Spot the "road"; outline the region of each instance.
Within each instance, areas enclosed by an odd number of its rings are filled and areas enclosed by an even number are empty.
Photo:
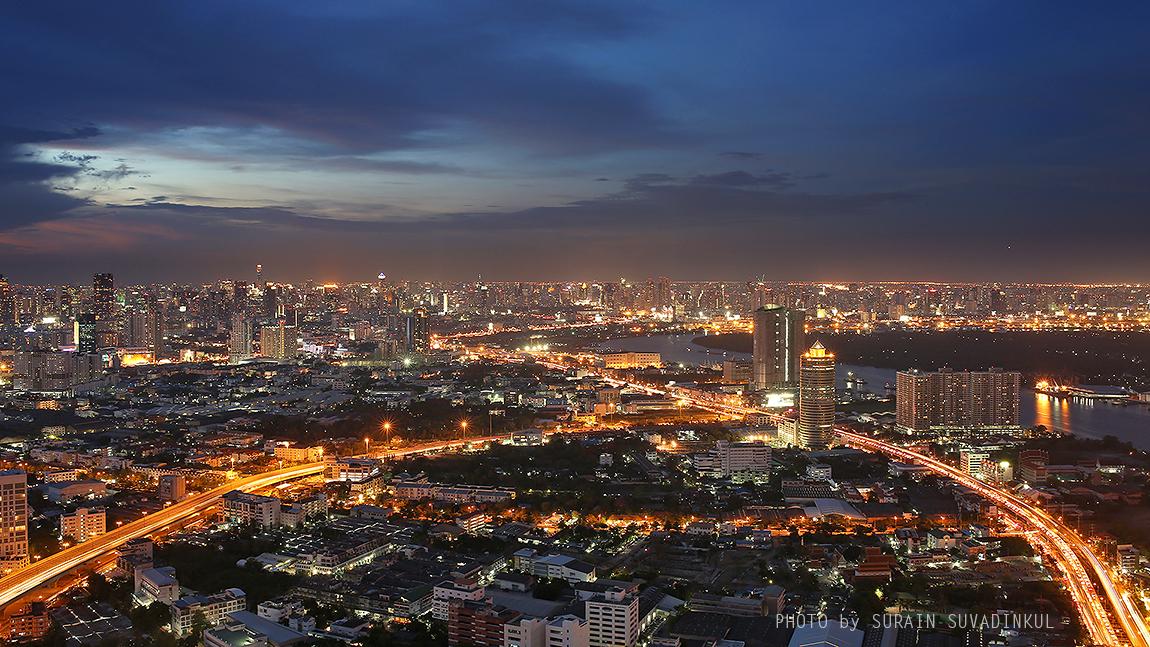
[[[870,451],[883,453],[903,461],[924,465],[937,474],[947,477],[972,490],[1024,521],[1029,527],[1039,530],[1033,536],[1062,572],[1064,581],[1082,617],[1083,623],[1095,643],[1105,645],[1129,644],[1138,647],[1150,646],[1150,636],[1141,613],[1134,604],[1128,592],[1115,582],[1110,572],[1084,540],[1074,531],[1045,511],[1008,492],[973,477],[948,464],[918,452],[845,430],[837,431],[846,444]],[[1116,619],[1122,631],[1116,631],[1112,619]]]
[[[320,462],[296,465],[233,480],[215,489],[197,494],[154,513],[114,529],[104,535],[72,547],[35,562],[0,579],[0,608],[47,582],[98,557],[104,556],[132,539],[150,535],[213,506],[223,494],[235,490],[251,491],[276,485],[280,483],[323,473],[324,464]],[[480,437],[430,443],[390,450],[388,456],[402,456],[446,450],[469,444],[499,440],[500,436]]]
[[[1038,532],[1033,535],[1042,550],[1053,559],[1073,600],[1093,643],[1102,645],[1150,647],[1150,634],[1141,611],[1128,591],[1118,583],[1090,546],[1073,530],[1041,509],[1006,491],[965,474],[953,466],[919,453],[843,429],[835,429],[840,437],[849,444],[869,451],[887,454],[900,460],[924,465],[937,474],[948,477],[978,493]],[[647,385],[608,379],[613,384],[632,387],[650,393],[680,398],[701,409],[735,415],[772,415],[767,411],[694,398]],[[545,367],[570,368],[562,363],[536,356]],[[508,355],[494,349],[487,349],[487,355]],[[1113,626],[1116,620],[1121,631]]]

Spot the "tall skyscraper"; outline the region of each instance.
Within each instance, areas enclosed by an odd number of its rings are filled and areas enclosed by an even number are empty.
[[[96,315],[91,313],[86,313],[78,316],[73,325],[73,334],[76,351],[83,354],[88,354],[97,352],[99,345],[97,334],[97,325],[98,319]]]
[[[1019,414],[1021,373],[993,368],[986,371],[954,371],[946,368],[932,373],[915,370],[899,371],[896,378],[896,422],[901,428],[917,431],[925,431],[933,427],[966,428],[993,427],[1011,427],[1019,425]]]
[[[229,362],[236,363],[253,358],[253,349],[254,327],[252,320],[240,313],[233,316],[229,338]]]
[[[752,388],[758,391],[792,387],[798,382],[799,361],[805,344],[805,311],[771,304],[754,311],[753,352],[753,375]]]
[[[0,326],[15,324],[15,301],[9,281],[5,275],[0,274]]]
[[[95,315],[97,321],[112,321],[114,314],[114,305],[115,295],[113,274],[109,273],[98,273],[93,275],[93,301],[92,314]]]
[[[835,385],[835,366],[834,355],[828,352],[822,344],[817,342],[801,357],[799,373],[799,414],[796,439],[800,446],[807,449],[826,449],[833,439],[836,396]]]
[[[145,336],[147,344],[153,355],[155,362],[168,356],[168,350],[166,340],[166,323],[164,302],[157,299],[151,299],[148,303],[146,315],[146,331]]]
[[[29,564],[28,530],[27,474],[20,470],[0,471],[0,574],[5,574]]]
[[[430,350],[430,343],[429,322],[427,310],[421,307],[413,310],[406,320],[405,341],[405,350],[410,353],[425,353]]]

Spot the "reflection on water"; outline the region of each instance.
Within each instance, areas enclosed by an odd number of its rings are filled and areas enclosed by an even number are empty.
[[[1057,398],[1027,390],[1022,393],[1020,412],[1021,423],[1028,426],[1040,424],[1054,431],[1096,438],[1112,435],[1143,449],[1150,449],[1150,406],[1140,405],[1117,406],[1104,401]],[[650,352],[660,352],[664,361],[696,365],[720,365],[724,359],[750,359],[750,354],[707,349],[691,343],[695,335],[681,334],[630,338],[611,340],[601,345],[604,350]],[[885,386],[894,384],[896,371],[868,366],[839,365],[837,369],[838,387],[844,389],[846,373],[850,371],[865,381],[862,389],[881,395],[886,393]]]
[[[1070,416],[1071,418],[1070,399],[1058,398],[1042,393],[1035,392],[1034,397],[1034,424],[1044,426],[1049,429],[1069,429],[1071,425]]]

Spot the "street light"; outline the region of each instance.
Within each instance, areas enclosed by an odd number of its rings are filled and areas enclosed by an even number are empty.
[[[389,456],[391,443],[390,438],[390,433],[392,425],[389,421],[385,421],[382,426],[385,433],[385,439],[384,460],[385,464]]]
[[[462,435],[465,442],[466,441],[467,435],[468,423],[467,419],[460,422],[460,426],[462,431]]]

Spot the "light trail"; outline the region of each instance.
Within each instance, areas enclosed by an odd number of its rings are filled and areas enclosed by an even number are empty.
[[[836,428],[837,434],[846,441],[869,451],[883,453],[911,462],[916,462],[973,490],[1039,531],[1033,535],[1038,544],[1054,559],[1092,641],[1096,644],[1117,646],[1150,647],[1150,635],[1141,612],[1128,592],[1115,582],[1109,571],[1090,547],[1076,532],[1041,509],[1004,490],[994,487],[934,458],[841,428]],[[776,414],[759,409],[703,400],[669,390],[607,377],[609,383],[687,400],[694,406],[709,411],[741,416],[764,415],[779,418]],[[560,369],[574,368],[554,361],[537,360],[545,366]],[[503,357],[506,352],[487,348],[488,356]],[[1121,637],[1115,629],[1112,617],[1121,627]],[[1095,581],[1103,592],[1100,597]]]
[[[324,462],[297,465],[236,479],[214,489],[195,495],[135,521],[123,525],[101,536],[56,553],[0,578],[0,607],[3,607],[54,578],[118,548],[130,540],[162,531],[167,526],[202,512],[215,504],[223,494],[235,490],[251,491],[276,485],[283,482],[321,474],[324,468]],[[430,443],[388,451],[387,456],[405,456],[449,449],[498,440],[504,436],[486,436]]]

